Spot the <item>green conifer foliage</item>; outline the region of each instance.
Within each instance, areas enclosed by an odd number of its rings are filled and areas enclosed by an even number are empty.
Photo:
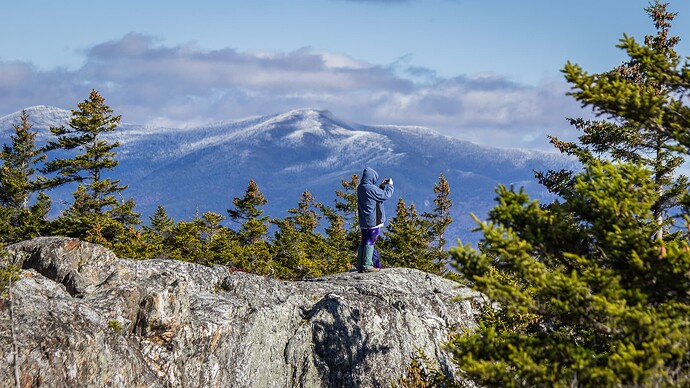
[[[683,176],[677,176],[676,171],[683,162],[683,157],[672,151],[678,144],[677,138],[682,129],[677,121],[686,122],[690,117],[690,111],[680,103],[687,86],[677,84],[675,80],[688,70],[687,65],[679,69],[680,59],[674,48],[679,41],[679,37],[669,37],[670,23],[676,15],[667,11],[667,5],[657,2],[646,9],[657,30],[656,36],[646,36],[644,45],[640,45],[632,38],[625,36],[619,47],[627,51],[630,58],[627,62],[611,71],[592,75],[586,73],[579,66],[569,63],[565,67],[564,72],[567,80],[573,84],[571,95],[607,119],[587,121],[580,119],[569,119],[572,125],[583,133],[579,138],[579,143],[567,142],[552,138],[552,142],[560,151],[577,157],[584,165],[601,160],[617,160],[641,164],[653,171],[653,177],[660,190],[659,202],[654,205],[654,212],[659,226],[655,233],[656,239],[662,239],[671,222],[666,212],[680,204],[682,197],[688,186],[688,179]],[[565,171],[552,172],[538,173],[537,178],[555,193],[565,197],[573,185],[572,173]]]
[[[46,148],[50,151],[59,149],[68,151],[75,150],[81,153],[71,158],[58,158],[48,161],[44,169],[46,173],[56,173],[56,177],[47,180],[46,184],[51,188],[65,183],[78,182],[83,184],[89,200],[83,204],[85,210],[102,214],[102,208],[117,204],[112,194],[123,191],[127,186],[120,186],[119,181],[115,181],[102,177],[103,172],[110,170],[118,165],[115,155],[114,149],[119,146],[118,142],[110,143],[103,139],[103,135],[115,131],[122,116],[114,116],[112,110],[105,104],[105,100],[96,90],[92,90],[88,98],[82,102],[77,104],[78,110],[72,110],[72,116],[67,127],[51,127],[50,131],[58,139],[49,142]]]
[[[573,124],[584,132],[579,144],[553,141],[558,148],[579,158],[586,169],[579,173],[563,171],[537,176],[551,189],[562,196],[560,201],[542,207],[523,192],[499,187],[496,207],[490,211],[488,221],[478,224],[483,236],[479,251],[464,246],[451,250],[454,265],[491,302],[483,307],[478,330],[458,335],[451,343],[459,369],[478,384],[488,386],[680,386],[690,385],[690,326],[686,325],[690,304],[690,250],[686,235],[664,233],[669,220],[660,220],[660,213],[678,204],[680,196],[688,196],[686,178],[673,176],[681,161],[676,151],[688,151],[690,111],[685,105],[689,69],[687,63],[681,66],[679,57],[673,50],[678,38],[668,38],[669,23],[675,15],[666,11],[666,4],[655,2],[646,9],[657,27],[657,36],[648,37],[642,46],[626,35],[619,46],[627,52],[631,60],[613,71],[590,76],[578,66],[568,63],[563,71],[573,86],[572,96],[609,120],[591,121],[573,120]]]
[[[179,220],[172,230],[169,238],[165,241],[168,258],[178,260],[193,262],[204,261],[203,256],[203,243],[201,237],[201,232],[200,227],[202,223],[198,217],[191,221]]]
[[[356,259],[356,251],[352,249],[352,242],[349,234],[345,227],[345,223],[342,215],[334,209],[321,204],[320,210],[329,223],[325,230],[326,234],[325,246],[326,250],[322,254],[326,262],[325,273],[334,273],[345,272],[352,268]]]
[[[289,216],[282,220],[278,219],[271,220],[278,228],[274,236],[272,245],[274,261],[276,268],[276,276],[287,279],[299,279],[307,277],[315,277],[324,275],[328,267],[327,258],[323,256],[327,248],[326,239],[316,231],[322,217],[318,209],[321,205],[310,192],[305,191],[300,198],[297,208],[288,209]]]
[[[626,51],[629,57],[628,63],[621,69],[600,74],[589,74],[576,64],[567,63],[563,71],[567,80],[573,84],[573,96],[584,105],[593,107],[597,114],[625,119],[625,123],[635,126],[640,130],[666,135],[677,141],[686,148],[690,145],[690,133],[686,130],[690,109],[684,103],[690,81],[688,74],[690,69],[688,63],[681,63],[681,58],[673,48],[680,38],[668,36],[672,21],[676,15],[667,11],[667,5],[656,1],[645,9],[652,19],[657,30],[657,35],[645,37],[645,44],[640,44],[632,37],[625,35],[618,47]]]
[[[478,330],[457,337],[452,343],[456,361],[467,377],[482,385],[495,386],[628,386],[633,385],[648,386],[687,383],[687,366],[690,348],[690,328],[684,323],[690,306],[690,257],[686,241],[657,242],[649,238],[656,226],[652,207],[658,199],[658,188],[648,170],[629,164],[590,165],[586,172],[577,175],[570,201],[546,209],[523,193],[498,187],[498,205],[491,211],[488,222],[479,224],[483,235],[481,253],[467,247],[452,249],[452,256],[458,270],[495,304],[485,306]]]
[[[380,244],[382,260],[385,266],[413,268],[441,275],[444,271],[443,264],[435,260],[437,251],[430,249],[433,239],[432,235],[429,231],[429,223],[419,215],[414,204],[406,205],[403,199],[399,198],[396,208],[396,215],[390,220],[385,234]]]
[[[168,250],[167,244],[167,240],[171,238],[175,222],[168,214],[164,206],[159,204],[153,215],[149,217],[149,222],[150,226],[145,226],[142,228],[141,237],[143,241],[143,250],[142,254],[143,258],[167,257]]]
[[[443,269],[448,262],[448,252],[445,247],[446,243],[445,233],[453,221],[450,215],[450,211],[452,207],[452,201],[450,197],[450,187],[444,175],[440,174],[438,182],[434,186],[434,192],[436,196],[434,200],[434,207],[433,211],[422,214],[428,225],[428,230],[432,242],[429,247],[434,255],[434,259],[439,269]]]
[[[356,253],[360,240],[360,235],[357,210],[358,206],[357,201],[357,187],[359,184],[359,175],[353,174],[349,181],[341,179],[342,190],[337,190],[336,193],[335,209],[342,219],[343,227],[347,234],[347,239],[349,243],[348,249]]]
[[[180,221],[171,229],[169,237],[164,238],[164,249],[168,258],[198,263],[206,265],[221,264],[231,267],[238,267],[232,252],[236,249],[231,231],[221,224],[225,217],[215,212],[207,212],[200,216],[196,216],[191,222],[185,221]]]
[[[37,164],[45,160],[46,156],[35,144],[36,132],[31,131],[32,125],[28,122],[29,117],[26,112],[22,111],[19,125],[13,125],[15,133],[10,136],[11,145],[3,145],[0,155],[2,166],[0,170],[0,204],[16,209],[28,210],[29,206],[30,196],[38,190],[37,178],[35,174]]]
[[[235,234],[239,244],[233,253],[236,266],[240,269],[264,275],[273,274],[272,258],[267,238],[268,227],[270,218],[264,215],[261,207],[265,206],[268,202],[255,181],[251,179],[242,198],[234,197],[233,202],[235,208],[227,211],[232,221],[240,225],[239,231]]]
[[[445,234],[448,227],[452,222],[450,211],[452,204],[450,197],[450,186],[442,173],[434,187],[435,198],[433,210],[419,215],[414,204],[407,206],[402,198],[399,199],[396,208],[396,215],[390,220],[380,245],[383,264],[388,266],[413,268],[443,276],[449,275],[447,268],[449,254],[445,247]]]
[[[0,231],[5,242],[12,242],[40,235],[46,226],[45,218],[50,210],[51,203],[49,198],[40,191],[39,178],[36,174],[36,166],[46,159],[46,154],[35,145],[36,132],[32,132],[28,114],[24,110],[20,117],[20,123],[13,126],[14,134],[10,136],[11,145],[4,144],[0,153],[2,164],[0,168],[0,205],[3,209],[0,213]],[[30,201],[32,196],[36,196],[33,205]]]
[[[267,201],[265,197],[254,180],[250,180],[244,195],[242,198],[234,197],[233,202],[236,208],[227,210],[229,216],[232,220],[240,225],[240,229],[238,232],[238,236],[242,244],[246,246],[255,244],[263,240],[266,236],[268,228],[269,217],[263,215],[263,210],[260,208],[266,205]]]
[[[150,218],[150,227],[145,227],[145,229],[148,229],[162,237],[163,237],[171,231],[175,223],[175,221],[168,214],[164,206],[159,204],[155,212]]]
[[[55,224],[55,229],[58,233],[87,239],[113,247],[117,245],[127,244],[127,240],[135,237],[133,227],[140,223],[138,214],[134,212],[134,200],[120,201],[115,197],[128,187],[121,185],[119,181],[105,177],[105,172],[118,166],[114,149],[119,146],[119,142],[107,142],[103,136],[116,130],[121,118],[112,114],[113,112],[105,103],[104,99],[96,90],[92,90],[87,100],[77,104],[78,110],[73,110],[69,125],[49,128],[56,139],[46,145],[47,150],[77,151],[76,156],[56,158],[45,163],[43,172],[56,175],[43,181],[45,187],[50,188],[73,182],[78,183],[72,206],[65,211]]]
[[[230,230],[221,224],[225,217],[215,212],[205,212],[200,219],[195,220],[200,231],[199,236],[201,242],[203,257],[195,261],[209,265],[216,264],[221,264],[236,268],[237,263],[232,253],[236,245]]]

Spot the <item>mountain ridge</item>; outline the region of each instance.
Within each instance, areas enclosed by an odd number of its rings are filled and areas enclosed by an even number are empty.
[[[150,127],[128,123],[107,138],[121,142],[117,151],[120,165],[108,175],[130,186],[123,195],[133,197],[145,221],[160,203],[174,219],[188,219],[207,210],[223,214],[232,206],[232,197],[241,197],[250,179],[255,180],[269,202],[265,208],[267,215],[280,218],[296,205],[302,192],[309,191],[321,202],[331,204],[335,197],[335,191],[341,189],[340,179],[347,180],[367,167],[375,168],[382,177],[393,177],[396,184],[395,197],[386,204],[392,217],[398,197],[408,204],[415,203],[419,213],[433,209],[433,187],[442,173],[450,183],[454,205],[451,214],[455,221],[448,232],[464,241],[473,241],[468,232],[475,225],[468,214],[473,213],[482,218],[493,205],[493,191],[498,184],[524,186],[534,198],[547,202],[554,197],[535,182],[533,170],[573,168],[573,161],[555,152],[489,147],[450,137],[428,128],[416,126],[368,125],[349,122],[324,109],[304,108],[260,117],[182,128]],[[25,109],[35,130],[39,132],[39,142],[48,139],[47,126],[65,125],[72,112],[49,106],[36,106]],[[8,131],[18,122],[19,112],[0,117],[0,131]],[[74,187],[55,191],[60,201],[69,201]]]

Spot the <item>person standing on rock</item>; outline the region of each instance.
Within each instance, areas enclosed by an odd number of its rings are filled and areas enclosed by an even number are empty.
[[[380,186],[377,183],[379,176],[375,170],[367,166],[363,172],[360,182],[357,188],[357,196],[359,224],[361,232],[361,240],[358,249],[358,255],[357,268],[358,272],[372,272],[380,270],[373,265],[374,245],[379,235],[380,230],[385,221],[385,211],[383,202],[391,197],[394,191],[393,181],[392,178],[385,179]]]

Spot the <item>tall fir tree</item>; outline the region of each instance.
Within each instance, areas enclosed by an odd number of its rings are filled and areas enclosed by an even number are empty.
[[[429,247],[435,257],[434,259],[439,265],[438,267],[444,268],[448,262],[448,258],[449,254],[446,248],[446,240],[445,235],[448,228],[453,221],[450,212],[452,207],[452,203],[450,187],[447,180],[443,174],[440,174],[438,182],[434,186],[433,190],[436,195],[434,201],[434,207],[432,211],[423,213],[422,216],[426,221],[432,242]]]
[[[647,35],[642,45],[626,35],[618,46],[628,52],[629,60],[611,71],[599,74],[588,74],[579,66],[568,63],[563,70],[566,78],[573,86],[572,96],[586,107],[591,107],[599,116],[607,116],[604,120],[569,119],[572,125],[583,133],[579,138],[579,143],[562,141],[556,138],[550,140],[562,152],[575,156],[585,165],[603,160],[619,160],[624,162],[639,163],[652,171],[652,177],[658,185],[660,193],[658,201],[653,207],[658,226],[654,233],[655,239],[662,240],[665,233],[674,222],[668,213],[675,213],[672,209],[677,209],[688,186],[688,179],[684,176],[678,176],[677,171],[685,159],[673,151],[679,144],[677,140],[690,114],[687,107],[683,106],[682,97],[690,84],[683,69],[679,69],[680,59],[674,48],[679,41],[679,37],[669,37],[671,22],[677,14],[667,11],[667,5],[656,1],[645,9],[656,27],[656,35]],[[562,171],[537,174],[537,178],[554,192],[566,197],[573,184],[572,172]]]
[[[225,217],[215,212],[207,212],[201,215],[196,215],[192,221],[179,221],[171,230],[169,236],[164,239],[166,257],[173,259],[207,265],[220,264],[235,268],[236,264],[233,254],[233,240],[230,230],[221,224]]]
[[[50,151],[59,149],[69,151],[75,150],[80,153],[71,158],[57,158],[46,163],[44,173],[55,173],[56,177],[49,179],[45,182],[48,187],[58,186],[66,183],[77,182],[85,187],[88,201],[82,204],[84,208],[80,210],[98,213],[102,213],[104,208],[114,206],[117,202],[112,194],[122,192],[127,186],[120,186],[118,181],[113,181],[102,176],[104,172],[112,169],[118,165],[115,155],[114,149],[120,146],[118,142],[109,142],[104,139],[104,135],[115,131],[121,119],[120,115],[113,115],[112,109],[107,106],[104,99],[96,90],[92,90],[88,98],[82,102],[77,104],[78,110],[72,110],[72,116],[67,127],[63,126],[50,128],[51,133],[58,139],[48,142],[46,149]]]
[[[148,259],[158,257],[167,257],[168,249],[167,244],[168,240],[172,238],[172,232],[175,225],[174,219],[169,216],[164,206],[159,204],[153,215],[149,217],[149,225],[142,228],[142,238],[144,241],[144,251],[143,256]]]
[[[268,202],[263,194],[254,180],[250,180],[242,198],[237,197],[233,198],[234,209],[228,209],[227,212],[232,221],[240,225],[238,233],[239,238],[243,245],[248,246],[257,243],[265,238],[268,230],[269,217],[262,215],[264,211],[260,208],[265,206]]]
[[[36,173],[37,166],[46,159],[45,152],[36,145],[35,140],[37,133],[32,130],[32,126],[29,122],[29,116],[26,112],[22,111],[19,124],[13,125],[14,134],[10,136],[11,145],[4,144],[0,153],[2,164],[0,168],[0,204],[3,208],[1,212],[2,234],[6,242],[35,237],[45,228],[46,218],[51,206],[50,199],[40,189],[39,178]],[[33,196],[34,203],[30,203]]]
[[[159,204],[155,212],[150,218],[150,226],[145,228],[155,233],[164,238],[169,234],[174,226],[175,222],[173,218],[169,216],[165,207]]]
[[[383,264],[387,266],[413,268],[440,275],[444,273],[444,265],[436,260],[436,251],[431,249],[433,238],[429,230],[429,224],[418,213],[414,204],[406,205],[403,199],[399,198],[396,208],[396,215],[388,222],[387,231],[383,237],[380,245]]]
[[[275,219],[271,221],[279,228],[274,235],[272,247],[277,276],[281,278],[298,279],[324,275],[328,266],[323,253],[326,249],[326,241],[316,230],[320,225],[321,215],[319,211],[320,204],[311,193],[305,191],[300,198],[297,207],[287,210],[290,215],[282,219]]]
[[[94,236],[98,240],[113,243],[126,237],[132,231],[131,227],[139,223],[139,215],[134,212],[134,201],[120,201],[115,197],[127,188],[118,181],[105,177],[105,172],[114,169],[118,164],[114,149],[120,146],[118,142],[109,142],[103,137],[117,129],[121,116],[113,114],[112,109],[107,106],[104,99],[96,90],[92,90],[88,98],[77,105],[78,109],[73,111],[68,126],[51,127],[50,131],[57,138],[47,143],[47,151],[60,150],[78,152],[72,157],[58,157],[45,163],[43,173],[56,175],[43,181],[45,187],[50,188],[73,182],[79,183],[77,189],[74,193],[74,202],[63,214],[56,227],[59,232],[77,237]]]
[[[690,249],[686,241],[659,242],[648,237],[657,226],[652,207],[658,199],[658,189],[649,171],[632,164],[593,164],[577,175],[570,200],[544,208],[522,191],[516,192],[499,186],[497,206],[490,211],[488,221],[480,223],[482,238],[479,252],[467,246],[451,249],[456,268],[488,299],[479,318],[479,328],[459,335],[451,343],[456,362],[463,375],[481,386],[656,386],[687,385],[690,348],[690,328],[685,324],[690,308]]]
[[[657,27],[657,36],[648,37],[644,46],[626,35],[619,46],[627,52],[631,60],[614,71],[591,75],[570,62],[563,68],[567,80],[573,84],[572,96],[609,120],[573,123],[585,132],[580,144],[555,142],[558,147],[584,161],[583,173],[556,172],[538,177],[562,197],[560,201],[542,207],[523,192],[498,187],[497,206],[490,211],[488,221],[478,223],[483,236],[479,252],[467,246],[451,250],[455,266],[491,301],[484,306],[477,330],[458,335],[451,344],[460,373],[482,386],[684,386],[690,384],[690,327],[686,324],[690,307],[690,250],[687,239],[665,233],[659,222],[660,211],[677,204],[680,197],[688,195],[684,178],[674,180],[672,172],[679,166],[677,150],[687,151],[690,144],[690,109],[684,105],[690,68],[672,49],[677,40],[667,36],[673,15],[657,0],[646,9]],[[614,162],[605,161],[608,154]]]
[[[333,273],[346,272],[355,265],[356,253],[352,248],[352,242],[348,232],[345,227],[345,222],[343,216],[333,208],[321,204],[320,208],[321,212],[328,221],[328,225],[325,229],[326,237],[324,248],[326,249],[322,254],[325,260],[326,266],[324,273]]]
[[[341,178],[342,190],[337,190],[336,193],[335,209],[342,219],[343,227],[347,234],[347,239],[349,243],[348,249],[356,253],[360,240],[360,236],[357,211],[358,207],[357,198],[357,187],[359,184],[359,178],[358,174],[352,174],[349,181]]]
[[[232,221],[240,225],[236,235],[239,243],[234,252],[237,267],[244,270],[263,275],[269,275],[273,274],[272,258],[269,245],[267,241],[267,236],[270,218],[264,214],[262,209],[268,202],[255,181],[250,180],[242,198],[237,197],[233,198],[234,209],[228,209],[227,212]]]
[[[28,210],[31,196],[39,190],[38,180],[36,174],[36,167],[45,160],[46,156],[44,152],[36,146],[35,140],[37,133],[31,130],[32,126],[29,122],[29,116],[26,111],[22,111],[19,124],[13,125],[14,134],[10,136],[11,145],[4,144],[0,153],[0,159],[2,159],[2,166],[0,170],[0,204],[13,208]]]

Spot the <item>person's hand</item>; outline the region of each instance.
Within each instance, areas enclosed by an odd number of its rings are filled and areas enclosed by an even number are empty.
[[[387,180],[386,178],[386,183],[392,185],[393,185],[393,180],[392,178],[388,178]]]

